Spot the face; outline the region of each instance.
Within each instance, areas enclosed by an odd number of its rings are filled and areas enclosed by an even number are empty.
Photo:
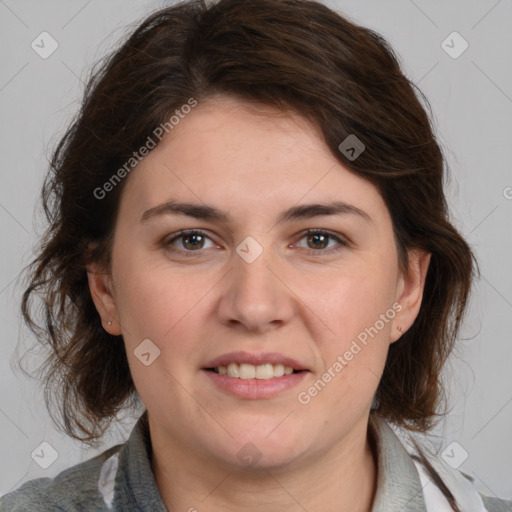
[[[130,174],[122,195],[113,244],[111,277],[90,276],[91,292],[108,332],[123,335],[133,380],[149,414],[151,430],[180,445],[192,457],[208,459],[232,467],[245,465],[244,454],[259,458],[259,465],[276,468],[304,464],[366,428],[370,407],[382,373],[390,344],[412,324],[419,308],[428,258],[411,254],[411,272],[400,273],[390,214],[376,187],[343,166],[329,151],[317,129],[296,114],[282,115],[268,107],[256,110],[246,103],[223,95],[198,104]],[[198,205],[186,213],[174,211],[168,202]],[[300,371],[279,376],[284,370],[278,363]],[[232,376],[239,370],[245,378],[223,375],[225,366]],[[327,206],[306,209],[306,204]]]

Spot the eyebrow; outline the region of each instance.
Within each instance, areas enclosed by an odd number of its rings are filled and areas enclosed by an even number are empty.
[[[230,218],[227,212],[208,205],[170,200],[162,204],[151,208],[144,212],[140,219],[141,223],[162,215],[184,215],[198,219],[229,223]],[[350,204],[340,201],[335,201],[324,204],[317,203],[294,206],[281,212],[277,220],[277,224],[298,220],[312,218],[318,216],[324,216],[344,214],[356,215],[368,222],[373,222],[372,218],[364,211]]]

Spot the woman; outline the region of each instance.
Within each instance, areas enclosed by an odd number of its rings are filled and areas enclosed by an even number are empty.
[[[318,2],[287,0],[221,0],[212,6],[194,0],[158,11],[146,19],[90,79],[79,115],[56,149],[42,195],[50,227],[32,267],[22,306],[26,322],[51,350],[47,367],[48,405],[56,392],[64,427],[70,436],[89,442],[99,439],[116,415],[140,399],[145,409],[127,441],[50,479],[32,480],[0,500],[0,510],[231,511],[289,510],[366,512],[466,510],[510,511],[512,503],[479,495],[461,473],[447,470],[440,458],[401,443],[389,423],[426,433],[441,414],[441,370],[455,342],[477,266],[470,247],[451,224],[442,185],[444,159],[414,87],[402,73],[392,50],[380,36],[347,20]],[[42,298],[47,323],[37,325],[33,298]]]

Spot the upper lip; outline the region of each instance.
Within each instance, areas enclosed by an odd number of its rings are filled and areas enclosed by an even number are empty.
[[[292,358],[279,353],[272,352],[262,353],[251,353],[243,351],[238,351],[236,352],[232,352],[221,355],[209,361],[204,365],[203,369],[212,368],[216,368],[220,366],[226,366],[231,363],[244,363],[256,366],[267,364],[281,364],[290,367],[295,370],[308,370],[308,368]]]

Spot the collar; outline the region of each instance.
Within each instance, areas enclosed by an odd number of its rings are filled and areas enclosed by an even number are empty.
[[[123,447],[120,457],[120,465],[127,468],[125,479],[133,498],[141,511],[156,512],[168,512],[162,499],[159,492],[151,466],[152,449],[149,432],[148,414],[147,409],[140,417],[132,431],[128,440]]]
[[[422,485],[417,469],[411,457],[398,437],[385,420],[375,413],[371,413],[369,421],[369,438],[376,457],[377,467],[377,485],[372,512],[427,512],[423,496]],[[158,490],[150,462],[152,453],[148,424],[147,410],[139,419],[132,431],[128,440],[123,447],[120,454],[120,466],[126,468],[126,483],[139,508],[144,511],[167,512]]]
[[[427,512],[426,506],[424,502],[422,484],[415,463],[398,437],[385,420],[373,411],[370,415],[368,427],[369,437],[376,459],[377,467],[377,487],[371,512]]]

